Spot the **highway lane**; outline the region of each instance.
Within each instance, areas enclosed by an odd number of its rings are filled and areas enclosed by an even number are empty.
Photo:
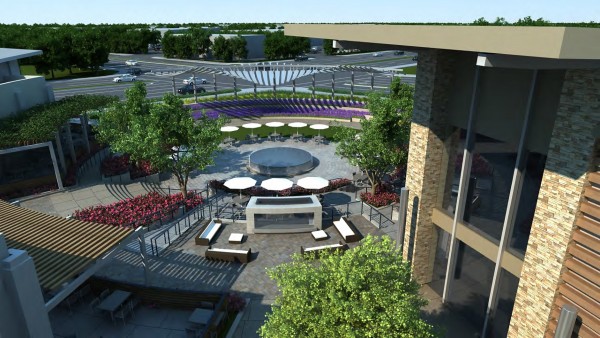
[[[148,97],[155,98],[173,91],[173,78],[175,82],[175,88],[183,87],[183,80],[191,76],[191,70],[198,66],[213,67],[219,68],[226,65],[210,62],[162,59],[160,54],[134,55],[119,55],[111,54],[109,62],[103,68],[116,70],[119,74],[126,73],[131,67],[125,65],[123,61],[131,59],[138,60],[139,64],[134,67],[142,69],[145,73],[136,78],[140,81],[147,83]],[[413,65],[412,57],[415,53],[404,55],[395,55],[390,51],[383,52],[381,57],[373,57],[371,53],[337,56],[328,56],[321,54],[309,54],[309,61],[295,62],[291,60],[278,61],[279,64],[318,65],[332,65],[349,64],[359,66],[383,68]],[[130,87],[133,83],[115,83],[111,81],[116,75],[81,79],[49,81],[55,92],[56,99],[68,96],[87,93],[93,94],[116,95],[123,98],[125,89]],[[355,91],[365,91],[371,89],[371,77],[370,73],[355,71]],[[390,74],[374,73],[374,90],[388,91],[391,81]],[[350,72],[335,72],[336,89],[350,90],[351,77]],[[331,74],[315,74],[315,87],[331,88]],[[233,89],[233,79],[227,76],[217,75],[217,90]],[[213,92],[213,75],[196,72],[196,78],[206,78],[208,84],[197,84],[204,87],[208,93]],[[311,76],[296,79],[296,87],[308,87],[312,85]],[[254,87],[252,83],[242,79],[236,79],[238,89],[250,89]],[[401,81],[414,85],[414,77],[405,77]],[[291,81],[280,86],[291,87]],[[260,86],[257,88],[273,88]]]

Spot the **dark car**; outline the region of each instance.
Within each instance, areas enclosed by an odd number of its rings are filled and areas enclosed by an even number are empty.
[[[179,94],[193,94],[194,92],[194,88],[193,84],[188,84],[184,86],[179,88],[177,91]],[[202,87],[196,87],[196,92],[199,93],[203,93],[207,91]]]
[[[295,61],[304,61],[308,60],[308,56],[303,54],[301,55],[299,55],[295,57]]]
[[[395,52],[394,50],[394,55],[404,55],[404,51],[400,51],[396,50]]]
[[[135,75],[140,75],[142,74],[142,70],[139,68],[130,68],[127,72],[128,74]]]

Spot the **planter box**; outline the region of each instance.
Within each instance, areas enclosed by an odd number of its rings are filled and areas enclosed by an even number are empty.
[[[160,183],[160,173],[156,173],[146,176],[137,178],[134,180],[132,180],[132,182],[136,182],[155,183]]]
[[[132,182],[129,171],[125,173],[120,175],[109,176],[107,177],[103,175],[102,176],[102,181],[103,183],[122,184],[128,184]]]

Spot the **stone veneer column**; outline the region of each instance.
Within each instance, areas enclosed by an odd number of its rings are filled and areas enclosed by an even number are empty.
[[[404,257],[412,260],[413,275],[419,283],[426,283],[431,281],[437,240],[437,232],[432,222],[432,211],[434,207],[442,205],[438,194],[445,184],[446,171],[444,163],[445,143],[452,129],[448,126],[446,116],[446,107],[452,71],[454,53],[435,50],[420,51],[417,73],[413,112],[408,159],[406,185],[410,192],[408,200],[407,221],[405,234]]]
[[[600,70],[571,70],[566,72],[556,119],[550,144],[548,155],[526,253],[509,329],[508,337],[534,338],[543,337],[550,317],[551,308],[560,282],[560,276],[567,253],[567,247],[571,238],[587,172],[591,169],[595,139],[595,129],[600,123]]]

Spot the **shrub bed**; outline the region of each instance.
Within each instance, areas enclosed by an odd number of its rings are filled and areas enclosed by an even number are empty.
[[[123,174],[129,171],[131,179],[134,179],[151,175],[159,172],[153,168],[148,161],[141,161],[137,164],[131,161],[129,154],[124,154],[122,155],[115,155],[104,159],[101,165],[101,172],[103,176],[107,177],[119,175]]]
[[[399,201],[398,195],[392,192],[379,192],[373,195],[369,192],[364,192],[360,194],[360,199],[366,203],[375,207],[381,207],[389,205],[395,203]]]
[[[188,197],[185,201],[181,193],[169,195],[162,195],[156,192],[151,192],[147,194],[120,201],[104,206],[96,206],[76,211],[73,217],[83,221],[93,222],[112,225],[121,227],[136,228],[140,226],[144,226],[160,220],[165,221],[171,219],[174,212],[181,206],[185,206],[185,210],[190,210],[204,202],[200,195],[193,192],[188,192]]]

